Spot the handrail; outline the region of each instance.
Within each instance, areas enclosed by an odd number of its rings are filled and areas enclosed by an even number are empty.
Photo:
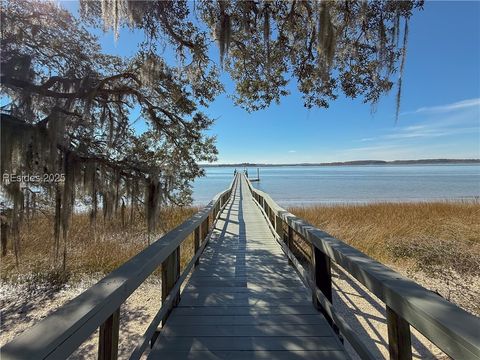
[[[200,256],[209,238],[212,223],[227,203],[239,177],[235,176],[229,188],[217,194],[208,205],[183,223],[163,236],[91,287],[44,319],[12,340],[0,349],[2,360],[32,359],[53,359],[66,358],[78,348],[96,329],[100,327],[99,352],[99,359],[116,359],[118,348],[118,324],[119,308],[134,291],[161,265],[162,269],[162,306],[131,358],[139,358],[154,334],[160,321],[165,321],[171,308],[178,303],[180,287],[191,269]],[[183,272],[179,274],[180,247],[184,240],[194,232],[195,236],[195,254]]]
[[[387,320],[390,355],[392,359],[402,359],[411,358],[410,324],[445,353],[455,359],[480,359],[480,319],[396,272],[341,241],[292,214],[278,205],[268,194],[253,187],[247,178],[247,184],[258,205],[262,208],[276,235],[286,242],[289,251],[294,232],[312,246],[310,278],[305,280],[312,284],[312,291],[316,298],[315,302],[327,300],[331,303],[331,261],[333,261],[366,287],[370,291],[385,303],[387,311]],[[323,309],[327,318],[334,322],[328,309]],[[317,298],[323,294],[323,299]]]

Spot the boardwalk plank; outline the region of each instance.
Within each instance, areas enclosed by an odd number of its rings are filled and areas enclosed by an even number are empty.
[[[222,306],[196,307],[192,306],[188,307],[179,307],[175,309],[173,315],[194,316],[209,316],[232,315],[278,315],[282,314],[287,315],[313,314],[318,315],[318,311],[310,305],[305,305],[301,306],[295,305],[289,305],[271,306],[259,305],[254,307],[250,306],[244,306],[232,308],[227,306]]]
[[[235,350],[239,351],[266,350],[284,351],[299,350],[315,351],[316,350],[341,350],[344,348],[337,339],[332,336],[321,336],[299,337],[295,336],[263,337],[243,336],[245,337],[210,337],[206,336],[186,337],[180,337],[176,336],[170,337],[161,334],[158,339],[155,346],[155,350],[215,350]]]
[[[172,326],[177,325],[185,326],[198,325],[276,325],[280,324],[289,325],[307,325],[312,324],[323,325],[327,325],[325,318],[319,314],[299,314],[297,315],[285,314],[275,315],[200,315],[194,316],[182,315],[178,315],[170,319],[168,323]]]
[[[329,325],[327,323],[323,324],[319,324],[271,325],[237,325],[226,324],[222,325],[180,325],[176,324],[168,325],[162,329],[162,336],[169,337],[279,337],[290,337],[292,333],[297,337],[306,337],[314,335],[318,337],[327,336],[331,336]]]
[[[243,360],[247,359],[256,360],[314,360],[323,359],[338,360],[346,358],[343,351],[287,351],[266,351],[262,350],[258,351],[216,351],[208,350],[206,351],[162,351],[162,360],[217,360],[221,359],[236,360]]]

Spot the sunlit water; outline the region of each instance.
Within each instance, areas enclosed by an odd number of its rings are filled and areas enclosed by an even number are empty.
[[[416,201],[439,200],[470,199],[480,196],[480,164],[472,165],[392,165],[370,166],[348,166],[302,167],[298,166],[286,167],[274,167],[260,168],[260,175],[261,181],[253,185],[268,193],[281,205],[307,205],[315,203],[350,203],[388,201]],[[196,180],[194,184],[194,204],[199,205],[207,204],[215,194],[228,187],[232,180],[234,168],[230,167],[206,168],[207,176]],[[256,177],[256,169],[248,168],[250,177]]]

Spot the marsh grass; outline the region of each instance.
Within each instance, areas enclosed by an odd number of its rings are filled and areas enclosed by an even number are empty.
[[[467,275],[480,275],[480,201],[459,202],[380,203],[366,204],[322,205],[307,207],[290,207],[289,211],[321,229],[342,240],[377,260],[384,263],[413,268],[438,276],[447,275],[451,271]]]
[[[381,262],[432,274],[436,277],[451,278],[453,273],[478,276],[480,271],[480,202],[377,203],[369,204],[319,205],[308,207],[291,207],[289,211]],[[53,264],[53,214],[40,214],[24,222],[20,230],[21,245],[20,262],[16,267],[13,251],[10,247],[7,256],[1,259],[1,279],[15,282],[48,283],[56,287],[81,276],[91,274],[107,274],[135,255],[159,237],[192,216],[199,209],[174,207],[161,210],[160,220],[154,234],[148,237],[143,214],[136,211],[135,217],[124,222],[119,215],[105,221],[101,216],[93,226],[87,214],[73,214],[68,246],[67,271],[61,271]],[[181,246],[181,268],[185,268],[194,253],[193,236],[189,236]]]
[[[40,213],[23,223],[20,230],[21,249],[18,267],[10,244],[9,243],[7,256],[2,258],[1,265],[1,276],[3,281],[24,282],[35,284],[42,283],[48,283],[53,286],[60,286],[70,280],[89,274],[107,274],[138,253],[159,237],[183,222],[199,210],[193,207],[169,207],[162,210],[160,214],[160,219],[154,233],[148,236],[143,213],[137,211],[133,218],[127,221],[123,220],[119,214],[106,221],[100,215],[93,225],[88,214],[73,214],[69,230],[67,262],[67,270],[63,271],[54,265],[53,240],[53,214],[45,213]],[[186,263],[193,255],[193,246],[189,240],[187,245],[182,246],[182,263]]]

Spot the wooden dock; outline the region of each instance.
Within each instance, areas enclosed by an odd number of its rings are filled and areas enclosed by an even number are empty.
[[[87,290],[18,336],[0,349],[2,360],[66,359],[98,329],[98,360],[118,360],[120,307],[139,286],[157,270],[161,270],[162,285],[161,289],[162,303],[128,359],[133,360],[144,359],[149,345],[154,346],[148,354],[148,359],[224,359],[229,360],[252,359],[348,359],[343,343],[348,344],[360,359],[377,359],[337,310],[332,297],[332,269],[333,263],[359,282],[385,305],[390,359],[399,360],[412,359],[411,331],[412,327],[452,358],[462,360],[480,360],[480,319],[369,257],[361,252],[297,217],[281,207],[266,193],[254,188],[244,174],[237,173],[229,188],[216,195],[208,205],[179,226],[163,236]],[[183,250],[191,257],[187,265],[180,261]]]
[[[148,359],[286,359],[346,359],[343,345],[324,317],[312,304],[311,295],[289,263],[288,259],[275,239],[253,198],[243,175],[235,188],[232,196],[217,221],[208,245],[205,249],[199,265],[195,270],[182,293],[180,302],[170,315]]]

